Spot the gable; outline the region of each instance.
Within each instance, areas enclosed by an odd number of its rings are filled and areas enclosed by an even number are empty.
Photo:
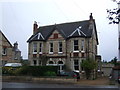
[[[4,46],[11,47],[12,49],[12,45],[2,32],[0,31],[1,36],[2,34],[2,46]]]
[[[64,38],[58,30],[54,30],[48,39],[49,40],[53,40],[56,39],[54,40],[59,39],[64,39]]]

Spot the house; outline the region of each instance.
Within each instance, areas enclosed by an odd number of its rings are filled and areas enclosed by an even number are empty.
[[[110,76],[112,69],[114,66],[114,64],[108,63],[102,63],[102,71],[104,76]]]
[[[20,62],[21,58],[21,52],[22,51],[18,50],[18,45],[16,42],[13,47],[12,45],[6,37],[2,32],[1,30],[0,33],[0,38],[1,36],[0,45],[0,56],[1,54],[0,59],[2,61],[2,65],[3,67],[6,63],[10,62],[11,63],[17,62]]]
[[[28,40],[28,58],[30,62],[31,67],[32,66],[47,65],[60,66],[59,70],[71,70],[69,71],[77,70],[81,71],[83,69],[80,64],[81,64],[81,62],[87,58],[91,58],[95,60],[96,60],[97,52],[98,39],[96,27],[95,19],[93,19],[92,12],[88,20],[81,21],[66,23],[58,24],[38,27],[37,23],[35,20],[33,27],[33,34]],[[46,56],[48,58],[45,60]]]

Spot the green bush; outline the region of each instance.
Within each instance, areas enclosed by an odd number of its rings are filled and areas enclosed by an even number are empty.
[[[14,68],[9,66],[10,67],[2,67],[2,74],[5,75],[15,75],[15,71],[20,68],[18,67],[15,68],[14,66]]]
[[[18,75],[22,75],[35,76],[44,76],[48,74],[49,71],[50,75],[54,75],[55,76],[57,72],[57,68],[59,67],[53,66],[24,66],[20,68],[15,71],[15,74]],[[51,72],[51,73],[50,74],[50,72]]]
[[[51,71],[48,71],[44,73],[44,76],[56,76],[56,73]]]

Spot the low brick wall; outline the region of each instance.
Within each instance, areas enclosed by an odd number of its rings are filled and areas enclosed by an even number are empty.
[[[47,83],[75,83],[76,81],[76,79],[74,78],[60,77],[50,77],[52,78],[48,77],[38,77],[24,76],[3,76],[2,79],[3,82],[34,82]]]

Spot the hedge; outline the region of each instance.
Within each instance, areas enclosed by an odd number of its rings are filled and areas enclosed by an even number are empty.
[[[17,68],[14,70],[15,69],[12,70],[11,68],[7,69],[6,67],[3,67],[3,74],[10,75],[21,75],[34,76],[50,76],[48,75],[52,76],[53,74],[53,76],[57,75],[57,73],[58,67],[56,66],[24,66]]]

